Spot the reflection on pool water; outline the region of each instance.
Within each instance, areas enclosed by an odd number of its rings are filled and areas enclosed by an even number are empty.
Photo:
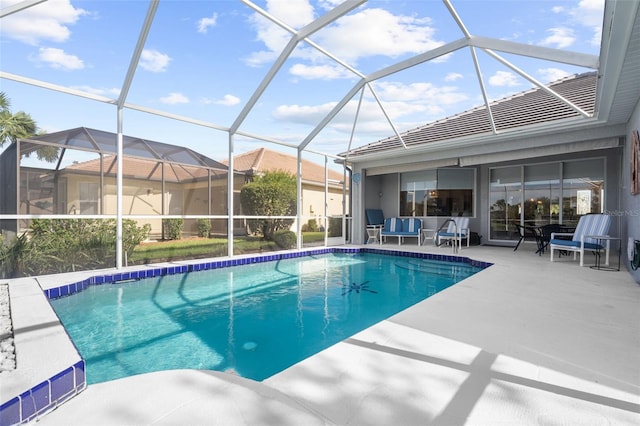
[[[82,292],[50,301],[87,364],[87,380],[90,384],[147,372],[171,369],[203,369],[227,371],[256,380],[262,380],[452,285],[483,269],[463,262],[452,262],[375,253],[346,253],[334,252],[275,261],[157,277],[122,283],[92,286]]]

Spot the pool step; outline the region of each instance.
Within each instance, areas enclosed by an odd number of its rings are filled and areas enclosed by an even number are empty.
[[[480,270],[480,269],[465,263],[457,263],[425,259],[413,259],[402,262],[396,262],[395,265],[401,268],[417,272],[421,272],[451,277],[455,276],[467,278]]]

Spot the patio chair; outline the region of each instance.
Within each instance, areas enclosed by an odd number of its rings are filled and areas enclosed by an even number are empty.
[[[538,242],[538,235],[535,228],[523,226],[518,224],[512,224],[516,227],[519,237],[519,239],[514,249],[515,252],[521,243],[523,241],[527,238],[534,238]]]
[[[376,227],[383,227],[385,219],[382,209],[365,209],[365,211],[367,222],[367,226]]]
[[[605,265],[609,265],[609,239],[604,247],[598,238],[593,236],[607,236],[611,222],[611,217],[604,214],[589,214],[581,217],[574,232],[572,233],[552,233],[549,243],[550,251],[550,259],[553,263],[555,250],[574,252],[574,261],[578,252],[580,256],[580,266],[584,266],[584,255],[585,249],[595,251],[599,254],[600,250],[606,249],[606,260]],[[572,240],[566,240],[558,238],[564,236],[572,236]]]
[[[448,220],[448,225],[446,230],[439,230],[435,236],[437,247],[443,244],[443,240],[451,242],[460,246],[463,239],[466,239],[467,247],[469,247],[469,236],[470,232],[469,227],[469,217],[453,217]]]

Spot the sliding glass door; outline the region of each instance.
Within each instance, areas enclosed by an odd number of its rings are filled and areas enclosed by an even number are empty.
[[[535,227],[551,224],[561,224],[574,227],[582,215],[602,212],[604,208],[605,171],[603,158],[561,162],[503,167],[490,169],[489,206],[489,239],[501,241],[518,240],[519,234],[514,224]]]

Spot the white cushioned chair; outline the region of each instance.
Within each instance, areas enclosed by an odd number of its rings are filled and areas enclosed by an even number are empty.
[[[574,261],[577,253],[580,255],[580,266],[584,266],[584,254],[585,250],[599,251],[605,249],[606,260],[605,265],[609,265],[609,240],[603,247],[602,241],[595,238],[586,238],[589,236],[608,236],[611,220],[610,216],[603,214],[590,214],[581,216],[574,233],[552,233],[549,244],[550,250],[550,261],[554,261],[554,250],[569,251],[574,251]],[[565,239],[558,239],[559,236],[572,236],[571,240]]]
[[[435,237],[436,239],[436,245],[441,246],[443,240],[449,240],[461,246],[461,241],[466,239],[467,247],[469,247],[469,217],[453,217],[449,220],[447,229],[438,232]]]

